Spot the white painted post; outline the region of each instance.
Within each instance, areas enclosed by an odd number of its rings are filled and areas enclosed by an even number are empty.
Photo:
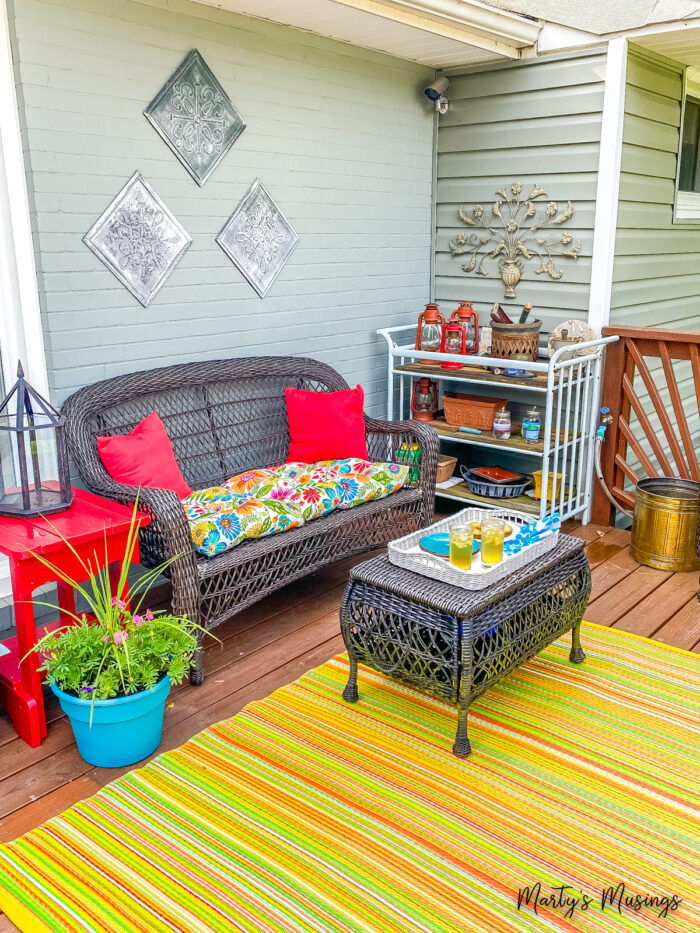
[[[27,377],[39,392],[48,397],[48,384],[30,219],[25,169],[12,62],[7,4],[5,0],[0,0],[0,305],[0,351],[6,385],[11,385],[14,380],[18,358],[22,359]]]
[[[601,131],[593,241],[589,309],[589,324],[597,334],[609,323],[616,235],[621,161],[628,43],[626,37],[618,37],[608,42],[608,48]]]

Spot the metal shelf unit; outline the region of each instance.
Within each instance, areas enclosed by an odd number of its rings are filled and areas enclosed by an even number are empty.
[[[599,338],[576,346],[577,351],[586,350],[585,355],[571,357],[569,348],[561,348],[538,362],[518,361],[518,367],[535,374],[530,380],[496,375],[480,367],[493,367],[500,362],[491,358],[419,351],[411,344],[401,343],[415,333],[415,324],[377,330],[388,344],[387,416],[389,420],[403,420],[411,417],[410,402],[413,380],[424,375],[436,381],[464,385],[478,385],[489,390],[507,389],[510,398],[517,392],[526,401],[544,403],[542,444],[535,451],[494,439],[490,435],[453,437],[447,430],[439,431],[441,445],[456,443],[527,456],[538,461],[542,474],[543,497],[539,500],[519,496],[518,507],[540,517],[559,511],[562,520],[573,517],[588,518],[592,496],[594,443],[605,345],[619,339],[615,337]],[[436,495],[457,501],[474,500],[485,506],[501,508],[505,500],[488,500],[469,493],[465,484],[445,489],[436,489]],[[559,474],[562,478],[551,501],[546,498],[550,477]],[[443,370],[439,366],[446,361],[466,363],[468,368]]]

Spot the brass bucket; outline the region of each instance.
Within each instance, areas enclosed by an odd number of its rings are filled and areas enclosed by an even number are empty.
[[[630,556],[641,564],[664,571],[687,572],[700,570],[700,564],[696,550],[696,538],[698,531],[700,496],[700,483],[689,480],[670,478],[647,478],[638,482],[632,523]]]

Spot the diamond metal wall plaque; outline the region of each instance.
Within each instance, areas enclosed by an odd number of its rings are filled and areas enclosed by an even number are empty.
[[[196,49],[191,51],[143,113],[201,187],[244,129],[246,125],[221,85]]]
[[[215,240],[239,269],[261,297],[264,297],[298,243],[298,236],[257,178],[247,192]]]
[[[83,241],[144,307],[148,305],[191,244],[191,238],[137,170],[84,237]]]

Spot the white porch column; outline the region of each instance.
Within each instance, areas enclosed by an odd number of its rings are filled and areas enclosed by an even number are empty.
[[[627,56],[627,38],[620,37],[610,40],[608,47],[600,144],[592,255],[592,263],[589,304],[589,324],[597,333],[609,323],[617,220],[624,116]]]
[[[0,0],[0,355],[6,387],[14,381],[18,358],[23,360],[26,376],[41,394],[48,396],[48,385],[30,219],[25,169],[12,62],[7,4],[5,0]]]

